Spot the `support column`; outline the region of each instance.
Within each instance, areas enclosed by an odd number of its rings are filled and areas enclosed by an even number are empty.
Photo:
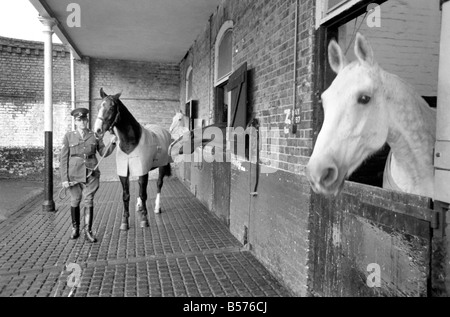
[[[44,39],[44,129],[45,147],[44,186],[44,194],[43,211],[55,212],[55,204],[53,198],[53,143],[52,145],[53,137],[53,102],[52,98],[53,88],[52,59],[53,57],[52,42],[53,28],[56,24],[56,20],[52,18],[47,18],[39,17],[39,19],[43,25]]]
[[[434,163],[435,168],[434,197],[434,216],[437,228],[433,230],[432,249],[431,278],[432,296],[442,296],[446,297],[450,296],[450,217],[449,213],[450,193],[450,89],[450,0],[441,0],[442,17],[441,21],[440,50],[439,63],[438,86],[436,139]]]
[[[75,70],[74,55],[73,50],[74,49],[70,48],[70,56],[71,76],[71,108],[73,111],[76,107],[76,100],[75,81]],[[72,129],[75,130],[75,127],[74,118],[72,115]]]
[[[442,20],[440,42],[439,67],[438,80],[437,108],[436,137],[436,143],[435,168],[448,172],[447,177],[450,176],[450,95],[450,0],[441,0]],[[435,190],[437,193],[434,199],[450,203],[450,184],[447,180],[441,184],[436,184],[445,186],[443,189],[440,185]]]

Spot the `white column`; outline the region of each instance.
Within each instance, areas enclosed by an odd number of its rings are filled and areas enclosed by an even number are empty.
[[[439,70],[438,79],[437,114],[436,141],[435,152],[435,195],[434,199],[446,203],[450,203],[450,1],[445,1],[442,5],[442,11],[440,45]]]
[[[441,140],[450,141],[450,63],[450,0],[442,4],[442,18],[440,44],[439,70],[438,79],[438,112],[443,115],[437,115],[437,140]]]
[[[53,102],[52,98],[53,88],[52,58],[53,58],[52,42],[53,28],[56,24],[56,19],[48,18],[39,17],[39,19],[43,25],[44,39],[44,119],[45,155],[44,188],[44,194],[43,211],[55,211],[55,204],[53,200],[53,134]]]
[[[53,45],[52,44],[53,26],[56,25],[56,20],[51,18],[47,18],[39,17],[39,19],[44,26],[43,30],[44,36],[44,117],[44,131],[53,131],[53,121],[52,110],[53,106],[52,99],[53,84],[52,61],[52,49]]]
[[[70,48],[71,76],[71,108],[73,111],[76,107],[76,101],[75,82],[75,74],[74,55],[73,50],[74,49]],[[72,119],[72,129],[75,129],[74,118],[73,116]]]
[[[450,195],[450,0],[441,0],[442,9],[440,44],[439,70],[438,79],[437,116],[435,155],[435,179],[434,216],[437,220],[438,228],[434,229],[433,234],[433,244],[431,262],[433,272],[432,277],[432,290],[439,296],[450,296],[450,215],[449,211]]]

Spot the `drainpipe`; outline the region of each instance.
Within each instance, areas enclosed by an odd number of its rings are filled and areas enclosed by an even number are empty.
[[[75,76],[74,53],[72,48],[70,48],[70,61],[71,81],[71,109],[74,110],[76,106],[76,101],[75,82]],[[74,118],[72,115],[72,130],[75,130],[75,125]]]
[[[450,295],[450,220],[447,216],[450,202],[450,91],[450,0],[440,0],[442,14],[441,23],[440,46],[439,65],[437,103],[437,115],[436,138],[434,164],[435,168],[434,197],[433,245],[432,266],[432,283],[433,290],[438,290],[439,294],[446,296]]]
[[[293,107],[291,117],[291,132],[292,134],[296,134],[297,130],[297,123],[295,122],[296,118],[297,106],[296,107],[297,99],[297,57],[298,35],[298,10],[299,4],[298,0],[297,0],[295,6],[295,23],[294,44],[294,71],[293,92]]]
[[[52,18],[39,17],[40,22],[42,23],[44,27],[43,32],[45,37],[44,40],[44,128],[45,146],[44,183],[44,194],[43,211],[55,212],[55,204],[53,198],[53,146],[52,142],[53,138],[53,113],[52,86],[53,82],[52,65],[52,42],[53,28],[56,24],[56,20]]]

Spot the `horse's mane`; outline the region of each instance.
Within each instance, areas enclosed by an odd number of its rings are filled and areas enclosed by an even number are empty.
[[[124,104],[122,102],[120,99],[117,99],[119,116],[120,116],[122,120],[125,119],[129,120],[128,122],[132,124],[136,124],[139,125],[139,123],[134,117]]]
[[[142,128],[140,124],[122,102],[120,99],[117,99],[118,113],[119,117],[116,125],[117,129],[121,131],[133,144],[138,144],[142,133]]]
[[[427,121],[427,123],[432,123],[425,126],[432,130],[429,131],[429,133],[435,135],[435,129],[436,109],[430,107],[423,97],[417,92],[413,85],[408,82],[399,76],[380,68],[382,76],[381,80],[387,80],[391,81],[395,85],[387,85],[391,93],[395,95],[397,91],[403,91],[408,92],[403,96],[407,98],[404,107],[403,111],[410,111],[414,106],[418,108],[420,112],[420,117]]]

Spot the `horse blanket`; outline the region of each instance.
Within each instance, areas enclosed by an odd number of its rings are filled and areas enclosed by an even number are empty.
[[[395,182],[391,174],[391,167],[392,151],[390,151],[387,158],[383,175],[383,188],[392,190],[401,191],[402,191]]]
[[[117,148],[116,157],[117,174],[120,176],[126,177],[129,170],[129,176],[139,176],[146,175],[151,170],[155,168],[164,166],[171,162],[171,161],[168,151],[169,144],[171,143],[171,135],[167,130],[156,125],[146,125],[145,128],[141,124],[142,134],[138,145],[131,153],[127,154],[120,149],[120,143]]]

